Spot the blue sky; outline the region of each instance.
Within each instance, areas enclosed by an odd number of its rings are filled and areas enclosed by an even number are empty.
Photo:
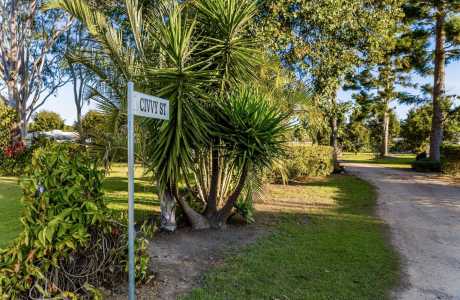
[[[43,110],[54,111],[60,114],[68,125],[72,125],[75,121],[76,117],[76,112],[75,105],[73,101],[73,93],[71,84],[68,84],[59,90],[56,96],[52,96],[39,110],[39,111]],[[455,62],[447,66],[446,71],[446,90],[448,94],[455,94],[460,95],[460,62]],[[393,105],[399,117],[404,119],[410,107],[404,105]],[[414,82],[421,84],[433,81],[432,77],[427,77],[413,76]],[[338,94],[340,100],[349,100],[350,98],[351,92],[342,92]],[[84,113],[90,109],[94,108],[94,104],[86,107],[85,106]]]

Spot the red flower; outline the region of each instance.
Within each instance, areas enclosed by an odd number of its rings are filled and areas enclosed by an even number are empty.
[[[14,143],[12,146],[7,147],[4,151],[6,157],[11,158],[16,156],[22,153],[26,148],[25,144],[22,141]]]

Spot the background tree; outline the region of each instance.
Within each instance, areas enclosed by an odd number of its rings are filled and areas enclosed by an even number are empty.
[[[64,57],[65,69],[73,87],[73,93],[76,112],[76,124],[75,128],[82,138],[85,135],[82,123],[82,113],[84,106],[90,102],[90,98],[89,97],[91,88],[90,85],[94,80],[94,75],[83,65],[77,62],[72,59],[72,53],[78,51],[86,51],[91,49],[91,41],[86,30],[85,30],[83,25],[79,22],[74,22],[73,26],[61,37],[62,43],[66,45],[66,52]]]
[[[356,67],[367,61],[380,59],[382,55],[382,48],[387,47],[388,43],[389,32],[394,31],[397,18],[400,14],[399,1],[362,1],[358,0],[348,1],[333,0],[307,1],[299,5],[298,1],[284,0],[282,1],[265,1],[262,5],[261,19],[267,29],[267,34],[272,37],[273,47],[280,55],[283,62],[295,70],[303,80],[310,83],[329,120],[331,131],[330,144],[334,147],[336,155],[338,150],[338,120],[343,111],[337,104],[337,94],[344,82],[345,76],[355,71]]]
[[[65,125],[64,121],[60,115],[58,113],[50,111],[40,111],[34,115],[34,117],[33,121],[30,125],[30,131],[43,131],[60,130],[64,129]]]
[[[410,110],[406,118],[401,125],[401,136],[404,140],[402,145],[403,149],[417,153],[426,151],[429,147],[430,141],[431,127],[433,108],[429,103],[424,105]],[[444,112],[443,120],[443,133],[445,142],[457,143],[459,139],[460,127],[460,114],[452,114],[446,118],[446,114]],[[443,109],[445,112],[451,105],[451,103],[445,103]]]
[[[407,25],[398,19],[398,32],[390,32],[389,43],[386,49],[382,49],[383,56],[381,61],[375,64],[365,65],[361,71],[348,78],[345,89],[358,90],[361,92],[353,96],[364,112],[375,114],[375,120],[381,120],[381,137],[377,139],[382,142],[378,148],[381,156],[387,156],[389,152],[390,136],[391,104],[398,100],[402,101],[415,98],[415,97],[400,89],[409,87],[416,88],[416,85],[412,83],[411,79],[412,71],[416,69],[422,72],[427,60],[427,57],[420,57],[420,53],[423,53],[423,47],[426,46],[423,42],[420,44],[413,41],[413,37]]]
[[[430,158],[437,161],[440,161],[440,149],[443,139],[443,99],[445,96],[445,65],[454,59],[458,58],[460,54],[460,18],[458,14],[460,11],[460,0],[410,0],[405,3],[404,10],[406,17],[412,24],[413,30],[418,33],[419,38],[426,40],[433,36],[435,40],[435,46],[433,58],[434,76],[434,82],[432,96],[433,115],[432,116],[430,139]],[[431,53],[431,47],[427,44],[426,51]]]
[[[103,113],[99,112],[95,110],[90,110],[82,117],[81,121],[81,125],[75,124],[76,129],[81,126],[83,136],[82,134],[81,138],[82,140],[91,139],[93,144],[103,145],[105,141],[106,132],[108,132],[108,126],[106,118]]]
[[[41,10],[42,1],[38,0],[27,1],[23,0],[5,0],[0,3],[0,75],[2,90],[1,96],[4,102],[16,109],[17,115],[17,121],[20,126],[22,139],[27,134],[27,124],[34,114],[56,90],[65,83],[63,74],[58,66],[60,59],[59,55],[52,55],[53,48],[60,35],[69,28],[71,21],[61,12],[45,12]]]

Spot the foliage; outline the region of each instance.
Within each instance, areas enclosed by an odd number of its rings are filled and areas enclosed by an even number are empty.
[[[444,144],[441,148],[441,154],[442,160],[441,158],[442,171],[445,173],[456,176],[460,175],[460,145],[446,144]]]
[[[95,287],[103,286],[111,287],[119,283],[126,276],[127,252],[127,239],[126,226],[119,223],[105,206],[101,189],[103,174],[79,147],[67,144],[52,144],[36,151],[26,172],[27,176],[21,183],[24,193],[22,200],[25,207],[22,219],[23,231],[14,243],[8,248],[0,252],[0,296],[8,298],[41,298],[45,297],[90,298]],[[145,254],[146,240],[141,237],[137,242],[137,274],[140,280],[147,278],[148,258]]]
[[[391,36],[394,31],[397,18],[401,13],[398,1],[370,1],[354,0],[350,1],[334,0],[306,1],[301,3],[291,0],[278,1],[271,0],[262,2],[261,9],[261,19],[272,48],[280,55],[283,62],[295,71],[305,82],[309,82],[318,106],[322,109],[330,124],[330,145],[334,147],[336,156],[338,152],[338,119],[342,117],[346,107],[337,101],[337,93],[344,83],[346,77],[354,73],[359,66],[380,61],[385,53],[385,49],[391,44]]]
[[[34,151],[38,146],[26,147],[21,141],[12,146],[7,147],[3,149],[0,149],[0,176],[20,176],[24,174],[24,171],[30,163],[31,158]]]
[[[439,161],[433,160],[429,158],[425,158],[423,159],[417,160],[411,163],[412,169],[413,169],[417,172],[441,172],[441,164]]]
[[[349,152],[363,152],[372,151],[374,147],[372,147],[371,142],[371,131],[366,125],[364,121],[359,118],[355,118],[352,113],[350,121],[346,124],[342,134],[342,142],[343,150]]]
[[[289,144],[286,156],[287,156],[282,162],[283,167],[287,175],[288,179],[296,179],[300,177],[307,176],[309,177],[324,176],[330,175],[334,170],[333,150],[330,146],[326,146],[303,144],[294,144]],[[283,177],[279,170],[276,170],[274,176],[278,179]]]
[[[41,111],[36,114],[35,114],[34,118],[33,123],[30,124],[30,131],[36,132],[37,131],[43,131],[60,130],[64,129],[65,124],[63,119],[62,118],[58,113],[50,111]]]
[[[81,120],[82,134],[81,140],[91,139],[91,142],[100,145],[104,144],[104,137],[106,132],[109,131],[107,127],[107,122],[104,115],[99,112],[94,110],[90,110],[83,116]],[[76,128],[80,126],[77,122],[75,125]]]
[[[402,123],[400,136],[404,139],[402,149],[407,151],[418,152],[424,151],[428,148],[431,130],[432,114],[433,111],[432,106],[427,104],[410,110],[406,118]],[[450,115],[444,114],[443,131],[444,139],[447,143],[452,142],[456,142],[458,138],[458,134],[460,131],[460,115]],[[446,99],[443,105],[443,110],[447,108],[452,104],[448,101]]]
[[[458,26],[460,9],[460,2],[456,0],[428,1],[409,0],[405,2],[403,7],[406,19],[409,23],[412,30],[411,36],[417,43],[422,44],[424,49],[419,54],[423,57],[425,62],[422,66],[422,72],[433,71],[432,106],[432,115],[430,141],[430,156],[433,160],[440,161],[440,149],[443,142],[443,126],[444,120],[443,116],[446,111],[443,107],[446,98],[445,81],[446,77],[445,70],[445,66],[449,63],[460,58],[460,26]],[[432,40],[434,37],[434,50]]]
[[[11,144],[10,130],[11,130],[16,118],[15,111],[1,100],[0,101],[0,149],[4,149],[5,148]]]

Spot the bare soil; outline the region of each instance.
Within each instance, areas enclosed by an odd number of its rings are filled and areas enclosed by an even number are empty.
[[[176,299],[180,296],[186,294],[194,288],[200,286],[201,280],[205,272],[222,262],[225,256],[230,256],[246,245],[253,243],[260,237],[270,232],[270,228],[262,223],[247,225],[229,225],[223,230],[209,230],[193,231],[188,228],[183,228],[172,234],[168,233],[160,233],[150,242],[150,252],[152,269],[154,276],[153,281],[137,289],[138,299],[143,300],[157,299],[166,300]],[[109,299],[126,299],[126,294],[106,296]]]

